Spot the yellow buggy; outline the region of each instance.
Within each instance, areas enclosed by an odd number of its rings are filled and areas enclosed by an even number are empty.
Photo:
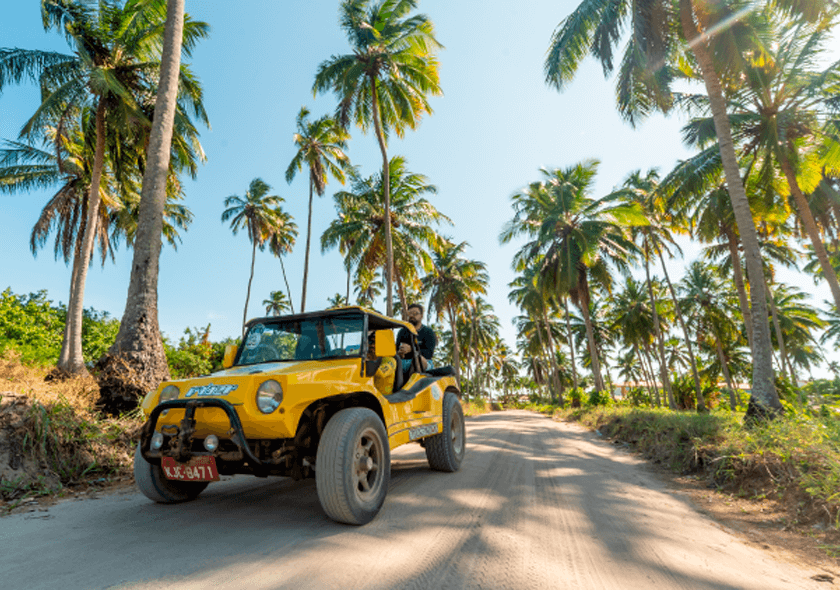
[[[138,487],[150,499],[164,504],[192,500],[221,475],[248,474],[259,476],[314,477],[321,506],[329,517],[343,523],[363,524],[371,520],[383,505],[390,479],[390,450],[415,441],[424,446],[431,469],[453,472],[459,469],[465,452],[465,431],[459,391],[450,367],[422,371],[416,344],[412,352],[409,370],[404,372],[395,348],[394,329],[405,328],[416,334],[412,325],[357,306],[323,311],[250,320],[241,346],[226,349],[224,370],[206,376],[165,382],[143,399],[142,408],[147,417],[135,455],[134,472]]]

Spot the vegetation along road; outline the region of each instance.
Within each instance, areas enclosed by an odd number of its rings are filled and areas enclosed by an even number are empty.
[[[383,511],[370,525],[355,528],[330,521],[319,508],[313,480],[235,478],[211,486],[196,502],[182,505],[155,505],[134,490],[90,500],[64,502],[41,511],[12,515],[0,520],[0,571],[4,572],[3,586],[13,588],[207,588],[598,588],[762,589],[826,587],[810,578],[816,573],[747,545],[694,510],[684,499],[673,494],[641,461],[575,426],[520,410],[481,415],[467,420],[469,446],[462,469],[453,474],[431,472],[419,445],[396,449],[391,486]]]

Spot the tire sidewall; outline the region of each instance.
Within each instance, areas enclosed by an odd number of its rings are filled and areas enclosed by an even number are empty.
[[[390,478],[390,452],[387,435],[380,419],[372,411],[359,425],[348,439],[346,446],[347,453],[351,458],[355,447],[355,442],[364,430],[371,428],[378,434],[383,457],[381,463],[382,478],[379,483],[378,494],[367,502],[360,500],[358,506],[351,507],[361,520],[369,521],[378,513],[384,503]],[[355,482],[350,467],[353,460],[349,460],[346,465],[344,483],[347,492],[355,495]]]
[[[208,482],[183,482],[170,480],[165,477],[160,466],[152,464],[146,461],[141,452],[139,443],[135,453],[133,470],[136,484],[142,493],[148,498],[159,503],[175,503],[193,500],[207,487]]]
[[[453,471],[459,469],[465,454],[466,446],[466,441],[465,422],[462,408],[457,396],[451,392],[446,392],[444,400],[443,425],[443,433],[445,437],[447,454],[449,454],[449,461],[453,467]],[[456,451],[452,443],[452,431],[453,411],[456,415],[456,420],[458,420],[461,434],[461,445],[460,452]]]
[[[378,415],[366,408],[349,408],[336,413],[328,422],[320,442],[316,462],[316,485],[319,495],[337,493],[341,496],[342,504],[350,514],[346,515],[342,509],[339,513],[329,509],[322,496],[322,505],[329,516],[335,520],[352,524],[365,524],[374,518],[381,508],[385,500],[390,480],[390,449],[388,437],[384,425]],[[381,472],[379,486],[374,497],[366,501],[358,497],[354,472],[354,451],[362,433],[369,429],[374,431],[377,435],[382,456],[379,466]],[[321,444],[333,444],[337,438],[338,449],[333,461],[326,460],[328,449],[322,449]],[[337,478],[341,489],[333,489]]]

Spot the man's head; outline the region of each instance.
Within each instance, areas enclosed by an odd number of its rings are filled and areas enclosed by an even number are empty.
[[[422,305],[417,303],[412,303],[414,304],[409,305],[407,311],[407,319],[415,328],[419,328],[421,326],[424,309]]]

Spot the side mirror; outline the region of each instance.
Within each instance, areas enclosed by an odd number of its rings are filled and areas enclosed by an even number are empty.
[[[233,366],[235,357],[236,356],[237,348],[235,345],[226,345],[222,364],[225,369],[227,369]]]
[[[375,344],[374,351],[376,357],[392,357],[396,355],[396,350],[393,332],[389,329],[384,329],[375,331]]]

